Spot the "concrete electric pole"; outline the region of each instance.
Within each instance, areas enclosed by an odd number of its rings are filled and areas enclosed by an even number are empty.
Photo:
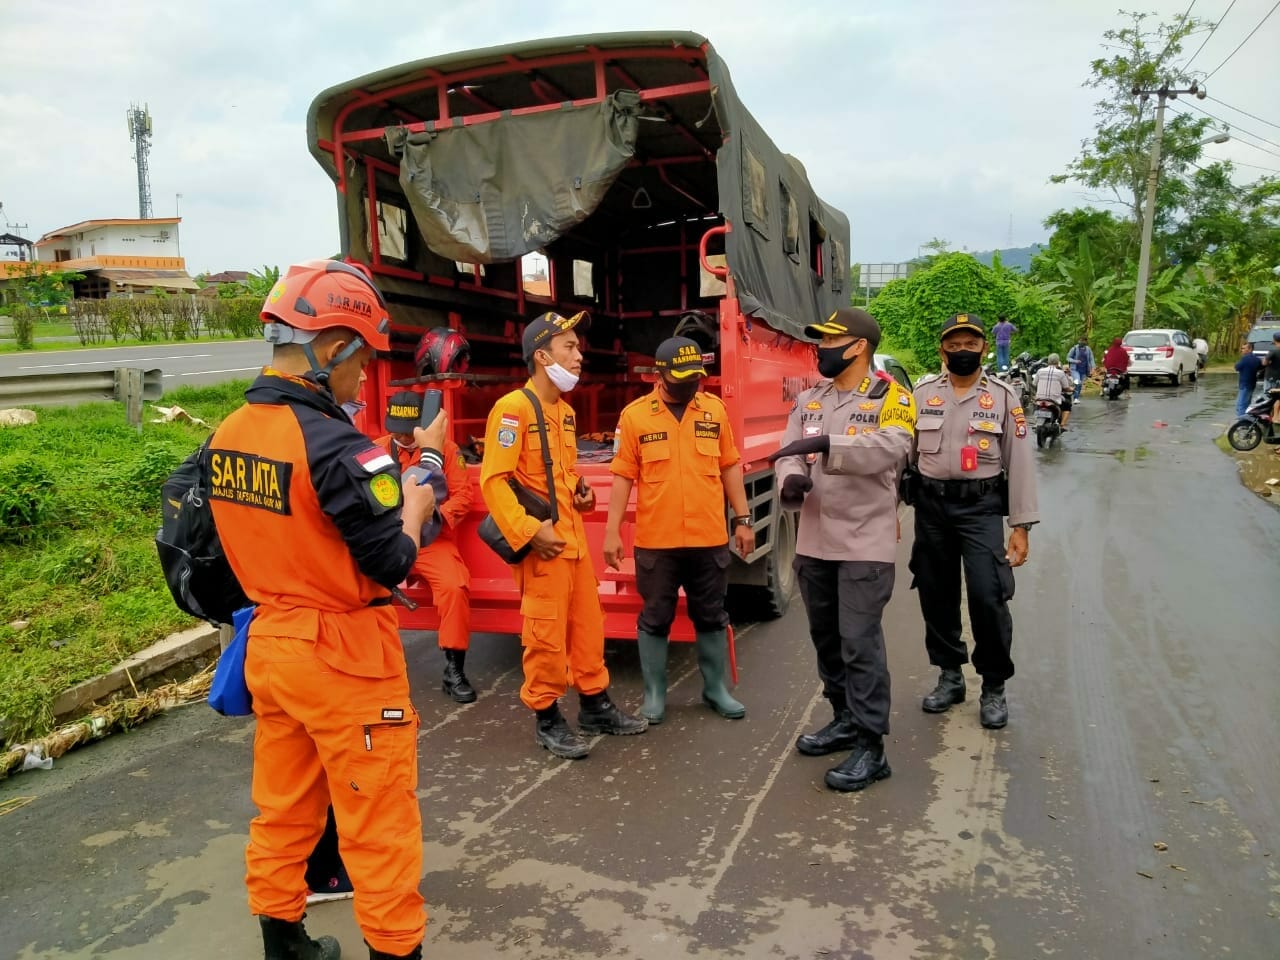
[[[1154,133],[1147,179],[1145,205],[1143,213],[1142,231],[1133,323],[1134,329],[1142,329],[1144,324],[1146,294],[1149,277],[1152,235],[1156,209],[1156,199],[1166,99],[1175,99],[1181,94],[1193,95],[1203,100],[1208,94],[1194,82],[1188,90],[1170,90],[1167,85],[1157,90],[1146,91],[1135,87],[1130,92],[1144,102],[1153,95],[1158,97]]]

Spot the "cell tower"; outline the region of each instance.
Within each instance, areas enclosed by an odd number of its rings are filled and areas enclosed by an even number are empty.
[[[135,144],[135,160],[137,168],[139,213],[140,219],[150,219],[152,215],[152,206],[148,159],[153,129],[148,105],[139,108],[136,104],[132,104],[127,114],[130,138]]]

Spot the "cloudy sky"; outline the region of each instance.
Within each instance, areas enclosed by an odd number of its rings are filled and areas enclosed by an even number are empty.
[[[0,87],[0,198],[7,223],[26,224],[29,237],[88,218],[137,216],[136,179],[124,115],[131,101],[149,103],[156,127],[151,163],[155,215],[182,215],[182,246],[191,272],[254,268],[332,254],[337,248],[335,191],[306,150],[305,115],[312,97],[324,88],[397,63],[455,51],[541,37],[622,30],[692,30],[708,37],[727,61],[742,98],[780,146],[802,159],[818,192],[851,216],[853,260],[869,262],[906,260],[933,236],[973,251],[1044,240],[1044,216],[1084,201],[1077,187],[1048,185],[1091,132],[1092,92],[1081,88],[1107,28],[1119,25],[1116,0],[972,0],[880,0],[862,3],[749,0],[715,4],[668,0],[605,4],[479,0],[448,4],[384,0],[289,2],[134,0],[97,4],[5,4],[0,55],[6,79]],[[1213,97],[1261,117],[1253,120],[1210,101],[1204,107],[1280,144],[1280,112],[1274,94],[1280,87],[1280,18],[1278,13],[1208,83]],[[1207,72],[1221,63],[1270,10],[1273,0],[1238,0],[1194,64]],[[1280,171],[1280,145],[1254,149],[1236,140],[1207,148],[1206,154]],[[1141,6],[1170,20],[1183,13],[1189,0],[1160,0]],[[1221,18],[1231,0],[1196,0],[1193,16]],[[1241,167],[1250,180],[1263,171]]]

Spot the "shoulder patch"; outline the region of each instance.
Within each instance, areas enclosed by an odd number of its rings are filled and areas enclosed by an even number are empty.
[[[375,502],[384,507],[390,509],[400,505],[401,495],[401,487],[390,474],[379,474],[372,477],[368,483],[369,491]]]

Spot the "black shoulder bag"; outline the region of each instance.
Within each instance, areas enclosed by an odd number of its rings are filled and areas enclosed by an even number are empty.
[[[527,388],[521,388],[532,404],[537,421],[546,476],[549,500],[519,484],[514,477],[508,477],[508,482],[519,504],[532,518],[542,521],[549,519],[555,524],[559,520],[553,475],[553,466],[546,426],[541,405],[536,395]],[[487,545],[505,562],[513,565],[522,562],[532,549],[531,542],[526,544],[518,550],[514,550],[505,538],[493,517],[490,513],[480,524],[477,531],[481,540]]]

